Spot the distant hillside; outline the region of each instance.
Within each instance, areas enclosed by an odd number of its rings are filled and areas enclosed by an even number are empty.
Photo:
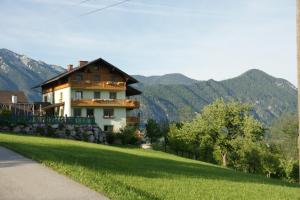
[[[136,86],[143,91],[143,95],[139,97],[142,103],[141,108],[144,120],[149,118],[153,118],[159,121],[163,119],[167,118],[171,121],[178,121],[192,119],[198,111],[199,113],[203,107],[212,102],[218,98],[233,99],[243,102],[251,103],[255,109],[254,113],[256,117],[265,123],[268,124],[285,112],[295,112],[297,108],[297,90],[292,84],[285,80],[273,77],[260,70],[251,70],[238,77],[232,79],[221,81],[216,81],[212,80],[206,81],[194,81],[194,83],[186,84],[165,84],[151,82],[151,84],[149,84],[147,79],[134,76],[143,83]],[[167,75],[169,83],[172,83],[172,74]],[[174,78],[175,81],[178,76],[177,74]]]
[[[24,91],[28,98],[32,101],[41,101],[40,93],[36,90],[31,90],[31,86],[32,87],[51,77],[52,77],[64,71],[64,69],[58,66],[52,65],[47,64],[41,61],[37,61],[27,57],[23,55],[18,54],[6,49],[0,49],[0,90],[17,90]]]

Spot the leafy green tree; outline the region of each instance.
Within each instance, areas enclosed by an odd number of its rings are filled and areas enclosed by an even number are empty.
[[[281,154],[285,160],[295,159],[294,160],[298,159],[297,138],[298,140],[298,118],[296,114],[292,114],[288,113],[283,115],[277,120],[272,124],[269,130],[268,140],[266,140],[270,143],[273,143],[279,146]]]
[[[150,142],[151,144],[157,141],[157,139],[161,138],[162,137],[162,133],[160,129],[159,125],[155,120],[151,119],[150,118],[147,122],[146,127],[146,137],[150,139]]]
[[[215,141],[216,147],[219,148],[220,154],[221,152],[222,164],[223,166],[227,166],[228,162],[228,155],[233,149],[231,142],[239,136],[244,136],[245,134],[243,130],[244,121],[249,115],[251,108],[248,104],[243,104],[232,100],[226,103],[223,99],[219,99],[204,108],[200,116],[203,122],[203,126],[206,127],[206,131]]]
[[[127,125],[127,126],[120,130],[120,134],[119,132],[116,136],[121,140],[122,144],[126,145],[128,144],[135,145],[140,143],[141,142],[141,138],[138,136],[137,131],[138,131],[136,127],[134,126]]]
[[[161,134],[164,139],[164,151],[167,152],[168,138],[168,134],[170,130],[170,124],[168,119],[167,118],[160,123],[160,128]]]

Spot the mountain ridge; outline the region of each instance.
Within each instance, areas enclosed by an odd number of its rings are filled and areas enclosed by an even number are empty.
[[[18,54],[14,52],[7,49],[2,48],[0,51],[0,90],[17,90],[24,91],[29,100],[36,101],[40,101],[40,91],[36,90],[36,91],[30,89],[34,86],[38,84],[43,81],[64,71],[65,69],[56,65],[49,65],[42,61],[38,61],[30,58],[24,55]]]

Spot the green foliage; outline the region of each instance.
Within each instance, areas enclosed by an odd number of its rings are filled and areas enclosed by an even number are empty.
[[[281,167],[283,171],[283,175],[284,179],[285,179],[290,182],[298,183],[299,181],[299,162],[296,160],[291,159],[289,160],[284,159],[282,160],[281,161]]]
[[[146,137],[151,140],[150,141],[151,144],[155,142],[160,138],[162,137],[162,133],[160,129],[159,125],[155,120],[151,119],[150,118],[147,122],[146,127]]]
[[[169,144],[171,149],[179,155],[193,154],[193,158],[213,163],[217,163],[242,171],[252,173],[264,174],[268,177],[279,177],[289,179],[287,174],[293,174],[291,168],[285,170],[281,165],[280,148],[274,144],[267,144],[264,139],[264,135],[266,130],[263,124],[251,116],[251,106],[247,104],[243,104],[232,100],[228,101],[221,99],[205,107],[201,113],[193,121],[183,123],[179,126],[175,124],[171,124],[169,134]]]
[[[110,144],[116,144],[120,143],[124,145],[138,145],[140,144],[142,140],[142,136],[136,126],[126,126],[117,133],[110,132],[106,133],[106,141]]]
[[[105,133],[106,137],[106,142],[109,144],[114,144],[116,140],[117,136],[116,137],[116,133],[111,132],[107,132]]]
[[[298,117],[296,114],[292,114],[288,113],[283,115],[277,120],[272,124],[269,131],[268,140],[269,143],[273,143],[279,146],[281,154],[285,160],[294,159],[294,160],[298,159],[298,151],[297,146],[298,146],[297,142],[298,134]]]
[[[218,166],[151,150],[145,150],[136,148],[118,147],[68,140],[6,134],[0,133],[0,145],[11,149],[37,161],[78,182],[92,189],[105,195],[110,199],[119,200],[132,200],[136,199],[143,200],[197,200],[195,199],[208,200],[214,199],[223,200],[237,200],[244,199],[263,200],[270,199],[274,200],[291,199],[299,199],[299,185],[287,183],[279,180],[267,179],[261,176],[252,175],[238,172],[222,168]]]
[[[126,145],[127,144],[135,145],[140,144],[142,139],[140,135],[138,133],[138,129],[134,126],[127,126],[121,130],[120,133],[117,134],[117,137],[121,139],[122,144]]]
[[[6,109],[2,109],[1,111],[0,109],[0,116],[9,116],[13,113],[11,111]]]

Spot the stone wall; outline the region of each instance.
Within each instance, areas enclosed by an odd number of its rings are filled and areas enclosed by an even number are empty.
[[[42,124],[31,124],[29,125],[14,125],[0,126],[0,131],[6,132],[10,132],[24,134],[41,136],[45,136],[59,138],[71,139],[85,141],[95,143],[105,143],[106,141],[105,135],[97,125],[76,125],[54,124],[50,125]]]

